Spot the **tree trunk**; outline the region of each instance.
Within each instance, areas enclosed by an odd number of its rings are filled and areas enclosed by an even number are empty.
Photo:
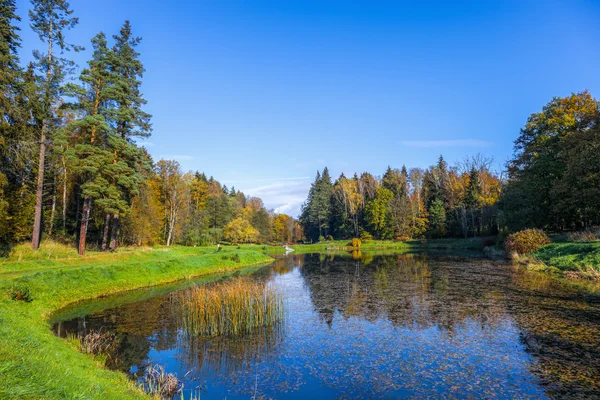
[[[46,139],[46,134],[45,136],[47,122],[44,118],[42,125],[42,132],[40,142],[37,186],[36,193],[36,198],[34,222],[32,237],[32,248],[35,250],[39,249],[41,237],[42,204],[43,200],[44,169],[45,165]]]
[[[51,236],[52,234],[55,217],[56,207],[56,186],[57,182],[56,177],[56,173],[54,173],[53,180],[53,184],[52,201],[51,212],[49,229],[48,234],[48,236]]]
[[[45,163],[46,141],[46,134],[48,127],[48,115],[45,115],[42,124],[40,141],[39,162],[38,176],[36,194],[36,199],[33,230],[32,237],[32,248],[35,250],[39,249],[41,238],[41,232],[43,200],[44,169]],[[51,76],[52,57],[53,35],[53,21],[51,18],[49,27],[47,64],[46,75],[46,99],[49,95]]]
[[[111,235],[110,249],[113,251],[116,251],[118,246],[118,236],[120,228],[120,218],[119,214],[114,214],[113,217],[113,225]]]
[[[87,232],[89,222],[89,218],[91,205],[91,197],[85,197],[83,205],[82,214],[79,239],[79,250],[78,248],[79,255],[85,255],[85,248]]]
[[[66,219],[67,205],[66,207],[67,199],[67,172],[65,160],[63,154],[62,158],[63,170],[63,183],[62,206],[62,218],[63,234],[66,235]]]
[[[109,213],[107,213],[105,219],[105,223],[103,236],[102,247],[101,246],[102,251],[107,251],[109,232],[110,221],[110,217],[111,217]]]

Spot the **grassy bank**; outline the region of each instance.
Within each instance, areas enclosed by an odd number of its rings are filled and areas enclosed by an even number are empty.
[[[20,255],[17,248],[9,259],[0,263],[0,301],[0,398],[31,399],[47,398],[54,399],[91,398],[114,399],[147,398],[124,374],[104,369],[100,362],[78,351],[75,345],[56,337],[51,331],[48,319],[54,312],[71,303],[122,291],[161,284],[203,275],[225,273],[247,266],[271,262],[270,258],[258,249],[228,247],[218,252],[216,247],[196,248],[175,247],[124,251],[111,254],[91,254],[82,258],[66,254],[58,248],[52,249],[45,247],[40,253],[31,254],[24,247]],[[32,302],[11,300],[12,294],[26,289],[30,292]]]
[[[398,251],[414,251],[437,250],[459,251],[468,250],[483,250],[484,247],[495,244],[495,238],[468,238],[466,239],[430,239],[403,241],[384,241],[376,240],[363,243],[360,248],[361,251],[383,251],[387,250]],[[310,253],[316,253],[336,251],[351,251],[352,247],[349,244],[350,240],[339,240],[320,243],[293,245],[290,247],[297,253],[303,254]]]
[[[563,243],[552,243],[535,252],[530,255],[530,268],[535,269],[545,269],[549,272],[557,273],[569,277],[577,278],[600,279],[600,242],[565,242]]]

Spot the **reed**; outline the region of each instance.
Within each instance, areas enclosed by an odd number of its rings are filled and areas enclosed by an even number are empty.
[[[199,336],[237,335],[251,333],[262,327],[274,325],[280,323],[284,317],[282,296],[278,291],[262,282],[258,282],[245,277],[241,277],[211,285],[197,286],[179,294],[177,300],[181,307],[181,326],[187,334]]]

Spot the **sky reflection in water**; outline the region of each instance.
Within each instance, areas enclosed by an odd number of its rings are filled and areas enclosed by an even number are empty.
[[[202,398],[246,398],[256,394],[257,398],[359,398],[435,397],[538,398],[569,395],[590,395],[598,391],[598,304],[576,290],[549,278],[515,272],[503,263],[483,260],[431,257],[424,255],[363,255],[359,257],[320,255],[292,255],[252,275],[278,288],[284,295],[286,319],[282,326],[266,328],[252,335],[230,338],[191,339],[177,329],[177,309],[172,293],[102,311],[56,325],[62,335],[103,328],[116,332],[121,345],[110,366],[127,372],[133,365],[141,369],[146,361],[160,364],[184,379],[186,390],[201,388]]]

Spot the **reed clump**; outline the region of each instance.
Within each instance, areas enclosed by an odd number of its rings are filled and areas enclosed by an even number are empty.
[[[181,324],[184,331],[191,335],[204,336],[237,335],[251,333],[262,327],[275,325],[283,321],[284,314],[282,295],[272,287],[267,284],[244,277],[214,284],[196,287],[179,294],[178,301],[182,309],[181,316]]]

